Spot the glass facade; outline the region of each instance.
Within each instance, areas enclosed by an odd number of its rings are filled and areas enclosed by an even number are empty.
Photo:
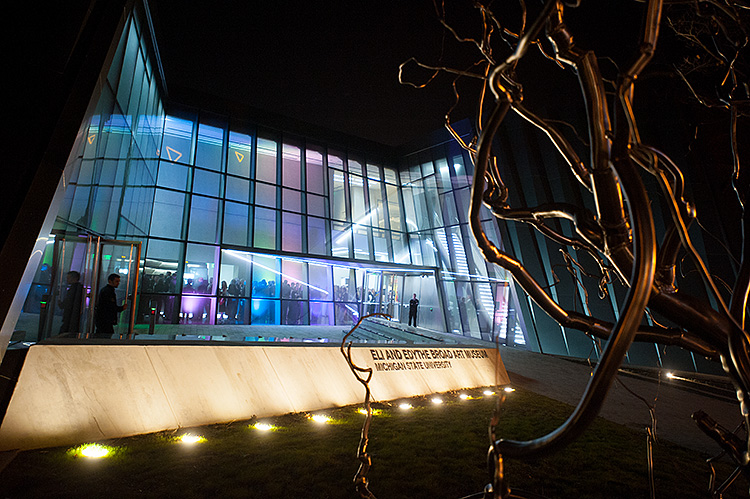
[[[471,168],[467,155],[457,147],[440,145],[394,160],[391,150],[365,151],[243,121],[243,116],[219,116],[212,112],[170,103],[170,113],[164,110],[142,23],[135,12],[127,22],[93,118],[83,127],[88,138],[76,159],[68,167],[71,178],[55,230],[58,239],[87,234],[114,240],[140,242],[139,285],[134,311],[136,328],[165,325],[257,325],[352,325],[364,314],[381,311],[406,324],[410,297],[415,293],[420,298],[419,327],[487,339],[497,334],[506,337],[509,286],[504,272],[487,266],[475,247],[466,224]],[[58,278],[56,296],[65,295],[65,287]],[[55,253],[51,248],[46,267],[54,266]],[[40,268],[39,285],[43,287],[46,278]],[[493,224],[488,212],[483,213],[489,227]],[[38,297],[29,298],[31,313]],[[56,272],[85,269],[69,266]],[[34,290],[40,297],[51,290]]]

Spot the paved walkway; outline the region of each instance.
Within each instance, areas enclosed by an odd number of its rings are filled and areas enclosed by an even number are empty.
[[[713,455],[718,453],[719,447],[714,441],[701,432],[691,418],[691,414],[701,409],[726,428],[732,431],[741,420],[739,404],[696,393],[677,386],[673,380],[662,378],[661,383],[648,379],[641,379],[620,375],[608,395],[600,415],[606,419],[636,429],[643,429],[651,423],[647,405],[627,391],[623,385],[655,406],[657,422],[657,437],[697,451]],[[501,348],[501,357],[513,385],[556,400],[576,406],[591,376],[592,368],[582,363],[514,348]]]

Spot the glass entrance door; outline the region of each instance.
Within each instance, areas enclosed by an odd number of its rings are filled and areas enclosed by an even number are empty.
[[[85,338],[90,336],[94,329],[94,312],[98,292],[107,282],[107,276],[117,272],[121,277],[121,284],[116,290],[117,300],[119,304],[128,296],[128,308],[119,315],[118,323],[115,327],[115,337],[131,337],[133,329],[136,303],[131,297],[137,297],[138,285],[137,281],[141,247],[141,242],[109,240],[90,235],[55,235],[50,255],[45,257],[39,274],[43,276],[30,290],[28,302],[38,303],[38,324],[35,341],[51,337],[62,337]]]
[[[382,279],[381,306],[380,311],[392,317],[392,320],[399,321],[400,313],[400,304],[402,276],[392,273],[384,273],[382,275]]]

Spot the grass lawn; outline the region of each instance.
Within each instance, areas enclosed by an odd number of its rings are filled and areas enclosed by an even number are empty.
[[[314,423],[304,414],[291,414],[261,420],[278,428],[264,433],[251,427],[252,420],[112,440],[101,443],[115,448],[110,458],[93,459],[77,456],[68,447],[21,452],[0,475],[0,498],[55,497],[117,498],[124,497],[193,498],[355,498],[352,480],[358,468],[356,452],[364,416],[357,412],[358,407],[351,406],[322,411],[333,419],[327,424]],[[427,396],[408,399],[414,409],[400,410],[398,402],[373,404],[380,412],[374,417],[370,431],[370,450],[373,464],[369,474],[371,491],[379,499],[416,498],[458,498],[481,491],[489,479],[485,464],[488,445],[487,426],[496,396],[482,396],[482,390],[465,390],[475,398],[461,401],[457,392],[443,394],[444,404],[434,405]],[[510,486],[554,498],[649,498],[645,431],[636,431],[599,418],[580,440],[555,455],[532,461],[506,460],[506,471]],[[708,498],[709,468],[700,454],[662,442],[654,447],[657,498]],[[572,407],[520,389],[510,394],[503,408],[499,432],[505,438],[524,439],[538,437],[558,426],[572,412]],[[724,498],[748,497],[748,482],[740,476]],[[206,441],[189,445],[176,443],[175,438],[185,433],[201,435]],[[719,480],[723,480],[733,468],[728,464],[719,468]]]

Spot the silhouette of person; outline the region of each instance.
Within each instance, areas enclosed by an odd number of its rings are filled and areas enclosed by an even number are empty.
[[[60,335],[73,336],[79,332],[81,311],[81,305],[84,292],[83,286],[80,282],[80,273],[76,271],[71,271],[66,274],[66,280],[67,286],[59,305],[62,308],[63,314],[62,324],[59,333]]]
[[[409,308],[408,325],[411,326],[413,321],[413,326],[416,327],[417,325],[417,313],[419,301],[416,294],[413,294],[413,298],[409,301]]]
[[[118,321],[118,314],[126,308],[127,304],[127,299],[123,300],[122,305],[117,305],[117,299],[115,289],[119,286],[121,278],[119,274],[113,273],[108,276],[108,283],[99,292],[95,309],[95,319],[96,331],[92,338],[111,338],[114,333],[114,326]]]

